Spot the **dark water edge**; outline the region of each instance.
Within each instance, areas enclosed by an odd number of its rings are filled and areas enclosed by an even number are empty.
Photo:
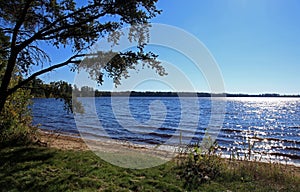
[[[258,160],[263,158],[267,161],[279,161],[283,163],[288,163],[300,165],[300,99],[296,98],[229,98],[226,102],[226,113],[222,128],[218,135],[217,142],[220,147],[222,154],[227,157],[231,155],[242,156],[249,153],[249,143],[254,142],[251,155]],[[194,134],[189,128],[188,122],[184,122],[183,126],[180,128],[184,134],[180,135],[175,133],[179,126],[180,118],[180,103],[179,98],[140,98],[130,98],[130,111],[135,120],[142,123],[147,122],[151,116],[149,109],[151,102],[158,100],[164,104],[167,110],[166,117],[160,127],[133,127],[134,133],[128,132],[122,128],[114,116],[110,98],[97,98],[96,102],[98,118],[110,139],[123,140],[139,144],[163,144],[169,137],[177,137],[178,139],[189,140],[193,143],[203,140],[202,139],[209,121],[209,111],[211,103],[209,98],[199,98],[200,112],[199,126]],[[98,127],[86,121],[86,126],[76,127],[74,116],[63,111],[63,103],[54,99],[34,99],[33,111],[34,121],[35,124],[42,123],[41,128],[46,130],[59,131],[68,134],[79,134],[79,132],[87,138],[97,139],[102,137]],[[150,130],[145,133],[139,132],[142,128]]]

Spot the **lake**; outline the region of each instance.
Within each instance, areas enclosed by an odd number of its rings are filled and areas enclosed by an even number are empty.
[[[300,98],[235,97],[223,99],[219,98],[213,99],[209,98],[149,97],[132,97],[128,98],[118,97],[102,97],[98,98],[79,98],[85,108],[86,113],[76,115],[76,125],[74,115],[66,112],[63,108],[63,102],[55,99],[47,99],[39,98],[33,99],[33,118],[34,124],[41,124],[40,128],[48,130],[58,131],[66,133],[79,133],[86,138],[95,139],[106,137],[118,140],[125,140],[134,143],[139,143],[156,145],[163,144],[173,145],[193,143],[201,141],[207,131],[213,135],[217,136],[216,142],[220,147],[222,154],[229,156],[233,154],[241,156],[248,153],[249,144],[254,157],[280,161],[300,165]],[[224,111],[218,112],[218,106],[224,106]],[[97,119],[92,115],[93,109],[96,113]]]

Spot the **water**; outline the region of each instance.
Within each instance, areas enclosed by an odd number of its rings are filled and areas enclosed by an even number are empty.
[[[34,99],[33,111],[34,121],[35,124],[41,124],[41,128],[69,133],[78,133],[79,130],[86,138],[96,139],[102,136],[120,140],[125,140],[134,143],[163,144],[175,145],[181,143],[185,143],[201,141],[204,135],[207,130],[211,133],[218,134],[217,141],[223,153],[228,155],[233,154],[242,156],[249,153],[249,146],[250,146],[253,157],[274,160],[278,160],[295,164],[300,165],[300,98],[234,98],[216,99],[214,105],[210,98],[147,97],[131,97],[129,100],[125,98],[113,98],[106,97],[102,98],[96,98],[94,103],[92,98],[80,98],[85,108],[87,113],[83,115],[78,115],[77,118],[80,122],[76,128],[74,116],[63,110],[63,102],[55,99]],[[221,117],[219,112],[211,109],[212,106],[220,106],[224,104],[226,111],[224,115],[224,121],[214,121]],[[89,111],[95,102],[97,119]],[[208,127],[214,127],[216,122],[220,125],[220,133],[217,128],[207,129]],[[99,130],[100,125],[103,129]]]

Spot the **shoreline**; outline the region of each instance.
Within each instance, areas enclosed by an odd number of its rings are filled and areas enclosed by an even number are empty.
[[[43,130],[39,130],[40,142],[51,148],[54,148],[64,150],[92,151],[97,154],[113,154],[117,155],[122,154],[129,154],[132,156],[136,155],[139,156],[143,154],[142,156],[146,156],[151,157],[158,158],[164,161],[170,160],[178,155],[178,153],[173,151],[162,148],[160,146],[156,147],[150,147],[146,145],[132,144],[126,141],[118,140],[114,141],[104,138],[99,141],[99,140],[86,139],[82,139],[79,134],[71,134],[60,132],[53,132],[55,131],[50,132]],[[105,157],[104,155],[100,157]]]
[[[133,145],[129,143],[122,141],[118,141],[114,142],[102,140],[102,141],[89,140],[85,140],[81,138],[80,134],[76,134],[61,132],[50,131],[39,129],[38,133],[40,137],[40,141],[50,148],[54,148],[64,150],[92,151],[102,151],[112,153],[117,153],[121,149],[125,151],[134,151],[136,152],[141,151],[146,154],[150,154],[161,157],[161,158],[165,159],[165,158],[169,159],[173,157],[177,156],[180,154],[174,155],[177,152],[169,152],[165,149],[155,149],[153,152],[153,148],[149,148],[142,145]],[[278,161],[271,162],[273,163],[278,163],[282,165],[292,166],[300,169],[300,164],[296,164],[292,162],[290,163],[286,163]],[[226,155],[222,155],[222,159],[230,159],[230,157]],[[266,161],[262,160],[263,161],[255,161],[261,163],[270,163],[270,161]],[[238,161],[245,161],[241,160],[235,159]]]
[[[86,144],[82,138],[81,139],[80,135],[74,134],[69,134],[61,132],[48,131],[40,129],[38,131],[39,138],[41,143],[43,143],[47,146],[51,148],[55,148],[65,150],[77,150],[81,151],[85,150],[89,150],[88,146]]]

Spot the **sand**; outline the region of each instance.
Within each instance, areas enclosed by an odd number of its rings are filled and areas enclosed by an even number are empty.
[[[46,146],[60,149],[65,150],[89,150],[88,146],[86,144],[80,137],[80,135],[66,135],[61,133],[53,132],[39,131],[40,139],[41,143],[46,145]]]

